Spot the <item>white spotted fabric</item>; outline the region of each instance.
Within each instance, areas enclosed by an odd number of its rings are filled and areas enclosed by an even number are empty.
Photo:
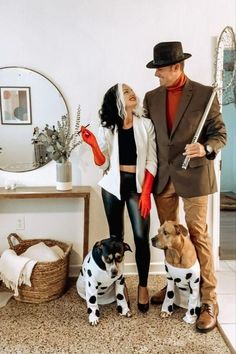
[[[173,303],[181,307],[188,309],[183,319],[186,322],[191,324],[196,322],[200,309],[200,265],[197,259],[195,263],[191,268],[178,268],[171,265],[165,260],[165,267],[167,274],[167,289],[165,299],[162,306],[162,312],[166,312],[170,314],[173,312]]]
[[[98,267],[92,256],[92,251],[90,251],[86,257],[83,263],[76,285],[78,294],[84,299],[86,300],[87,305],[87,309],[89,317],[89,323],[95,326],[98,322],[100,315],[98,304],[109,304],[115,301],[117,302],[117,310],[120,314],[127,317],[130,310],[124,295],[124,285],[125,281],[123,273],[118,273],[117,277],[112,278],[108,276],[107,272]]]
[[[115,287],[115,282],[121,275],[120,273],[114,278],[109,277],[106,271],[98,267],[94,260],[92,256],[92,251],[90,251],[86,257],[83,263],[76,285],[78,294],[84,299],[88,301],[91,295],[97,294],[97,300],[98,304],[108,304],[113,302],[116,300]]]

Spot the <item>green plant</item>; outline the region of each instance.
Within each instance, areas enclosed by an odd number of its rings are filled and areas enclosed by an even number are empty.
[[[45,163],[48,159],[52,159],[60,163],[62,163],[68,160],[70,156],[73,149],[82,143],[82,140],[79,135],[80,133],[80,105],[77,111],[76,121],[74,131],[71,135],[70,128],[70,119],[68,115],[62,115],[61,120],[57,122],[57,127],[54,126],[50,127],[47,123],[43,130],[41,130],[37,127],[34,128],[32,143],[36,145],[40,145],[45,147],[46,151],[45,156],[41,156],[42,161],[36,161],[40,163]]]

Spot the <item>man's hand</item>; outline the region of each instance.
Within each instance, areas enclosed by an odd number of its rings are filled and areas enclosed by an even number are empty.
[[[186,156],[191,159],[192,158],[198,157],[202,157],[206,156],[206,152],[204,147],[205,146],[199,143],[195,143],[193,144],[187,144],[185,148],[185,153],[184,151],[183,155]]]

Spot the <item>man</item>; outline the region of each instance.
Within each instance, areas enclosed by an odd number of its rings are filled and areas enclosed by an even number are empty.
[[[155,126],[157,141],[157,149],[159,166],[153,192],[161,225],[166,220],[179,221],[179,198],[182,197],[186,221],[192,241],[196,249],[201,268],[201,312],[196,323],[197,329],[201,332],[207,332],[215,328],[218,312],[218,308],[216,296],[216,283],[210,237],[207,232],[206,218],[207,214],[208,195],[217,191],[213,160],[218,152],[226,144],[226,133],[217,98],[215,98],[208,115],[198,142],[193,144],[191,142],[212,93],[212,88],[190,80],[184,73],[184,60],[188,59],[192,54],[183,53],[181,42],[161,42],[154,47],[154,59],[145,66],[156,69],[155,74],[160,80],[160,87],[145,94],[144,105],[147,111],[147,115],[152,119]],[[151,298],[152,304],[159,304],[164,300],[165,292],[165,287]],[[182,169],[182,164],[186,156],[190,158],[188,169]]]

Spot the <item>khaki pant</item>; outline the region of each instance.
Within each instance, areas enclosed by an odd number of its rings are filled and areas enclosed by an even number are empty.
[[[201,269],[201,299],[202,303],[216,303],[216,292],[215,290],[217,281],[215,275],[211,241],[207,231],[207,227],[206,220],[207,212],[208,196],[200,196],[202,197],[182,198],[184,207],[186,223],[190,234],[191,239],[196,249]],[[179,197],[176,193],[173,184],[169,182],[164,191],[159,195],[154,195],[154,197],[160,222],[161,225],[165,220],[170,220],[179,222]]]

